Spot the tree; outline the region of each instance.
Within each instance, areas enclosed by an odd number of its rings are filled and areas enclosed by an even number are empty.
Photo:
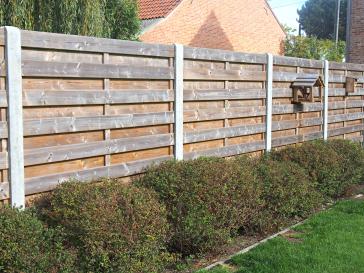
[[[92,36],[121,39],[136,39],[140,29],[140,21],[138,18],[137,0],[60,0],[0,0],[0,25],[9,25],[16,26],[23,29],[41,31],[60,33]]]
[[[323,39],[319,39],[316,37],[311,37],[297,36],[293,35],[294,30],[286,27],[286,31],[287,35],[285,42],[285,55],[287,56],[303,58],[321,60],[325,60],[341,62],[344,60],[345,54],[345,47],[346,45],[344,41],[339,41],[337,47],[333,40]]]
[[[297,11],[299,15],[299,23],[301,24],[302,28],[309,37],[315,36],[320,39],[333,39],[335,36],[334,31],[335,33],[336,12],[337,8],[337,0],[307,0],[305,4]],[[339,40],[346,40],[346,32],[347,4],[347,0],[341,0],[340,20],[339,31]]]

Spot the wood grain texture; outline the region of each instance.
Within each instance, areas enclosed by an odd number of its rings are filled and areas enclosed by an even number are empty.
[[[22,30],[22,44],[24,47],[50,49],[65,50],[79,52],[92,52],[109,53],[131,55],[151,56],[168,57],[173,57],[174,55],[173,46],[155,44],[151,44],[129,41],[91,37],[61,34],[36,32]]]
[[[155,113],[151,113],[129,114],[109,116],[66,117],[35,119],[25,120],[24,123],[24,136],[30,136],[52,134],[56,134],[70,132],[90,131],[110,129],[144,126],[173,123],[173,112],[159,112]],[[7,126],[7,122],[0,122],[0,137],[6,138],[8,133]]]
[[[256,63],[265,64],[266,60],[265,54],[251,54],[235,52],[223,50],[213,49],[202,48],[184,47],[184,58],[187,59],[208,60],[230,62],[252,63]]]
[[[127,79],[173,79],[173,68],[167,67],[145,67],[122,65],[108,64],[75,63],[32,61],[24,60],[22,63],[22,75],[26,77],[55,77],[82,78],[94,78]],[[0,70],[0,75],[4,75],[2,70]]]
[[[70,178],[91,180],[106,176],[121,177],[141,173],[146,166],[172,158],[174,141],[175,59],[174,46],[142,43],[80,36],[22,31],[24,137],[26,184],[26,194],[33,194],[53,189],[57,184]],[[265,89],[267,54],[251,54],[214,49],[184,47],[183,108],[183,147],[185,159],[207,156],[229,157],[244,153],[258,154],[265,150],[266,93]],[[298,77],[323,75],[324,61],[278,56],[273,56],[272,147],[278,148],[311,140],[323,138],[322,127],[323,104],[319,102],[293,105],[291,83]],[[328,135],[332,138],[344,138],[363,142],[364,99],[364,65],[330,62],[328,91],[329,97]],[[3,39],[0,27],[0,106],[1,110],[0,135],[2,146],[0,153],[0,170],[2,178],[0,185],[0,197],[8,198],[8,184],[4,181],[8,168],[7,140],[8,128],[6,113],[8,107],[4,71],[2,43]],[[358,86],[355,92],[347,95],[345,91],[346,76],[358,77]],[[314,95],[319,95],[315,88]]]
[[[75,172],[67,172],[56,174],[38,177],[34,177],[26,179],[25,186],[25,191],[26,195],[29,195],[49,191],[55,188],[57,185],[70,179],[76,179],[81,182],[85,182],[95,180],[99,178],[106,177],[113,177],[113,178],[129,176],[138,173],[142,172],[145,168],[149,166],[173,158],[170,156],[166,156],[162,157],[145,160],[135,161],[114,165],[92,168],[87,170],[83,170]],[[9,185],[6,181],[5,183],[0,183],[0,199],[7,199],[9,196]]]

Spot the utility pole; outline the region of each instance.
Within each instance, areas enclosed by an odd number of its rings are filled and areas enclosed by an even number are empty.
[[[300,22],[299,25],[299,34],[298,34],[301,38],[302,34],[302,26]]]
[[[335,33],[335,38],[336,46],[337,48],[339,37],[339,33],[340,17],[340,12],[341,4],[341,0],[337,0],[337,12],[336,16]]]

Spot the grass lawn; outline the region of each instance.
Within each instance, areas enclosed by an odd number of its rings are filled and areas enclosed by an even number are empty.
[[[247,253],[235,256],[231,262],[231,267],[220,267],[206,272],[214,273],[294,273],[364,273],[364,200],[350,200],[337,203],[332,209],[320,213],[314,216],[304,224],[295,228],[294,231],[285,236],[278,237],[267,242],[261,245]]]

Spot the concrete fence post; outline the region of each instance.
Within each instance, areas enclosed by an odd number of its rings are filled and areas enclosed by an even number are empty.
[[[183,82],[184,74],[183,76],[184,64],[184,50],[183,45],[175,44],[175,72],[174,87],[175,91],[174,102],[174,123],[175,121],[174,132],[175,137],[174,139],[175,143],[174,150],[174,155],[176,160],[183,160],[183,144],[184,140],[183,123]]]
[[[273,85],[273,55],[268,53],[267,55],[266,76],[266,127],[265,142],[266,152],[267,152],[271,151],[272,147],[272,115],[273,101],[272,97]]]
[[[6,80],[6,84],[8,103],[8,139],[9,143],[8,147],[9,169],[10,193],[11,204],[13,207],[24,208],[25,204],[24,165],[23,131],[22,86],[21,46],[21,33],[19,29],[14,27],[6,26],[5,29],[5,44]]]
[[[324,63],[324,92],[323,111],[323,139],[326,140],[328,139],[328,103],[329,93],[329,61],[325,60]]]

